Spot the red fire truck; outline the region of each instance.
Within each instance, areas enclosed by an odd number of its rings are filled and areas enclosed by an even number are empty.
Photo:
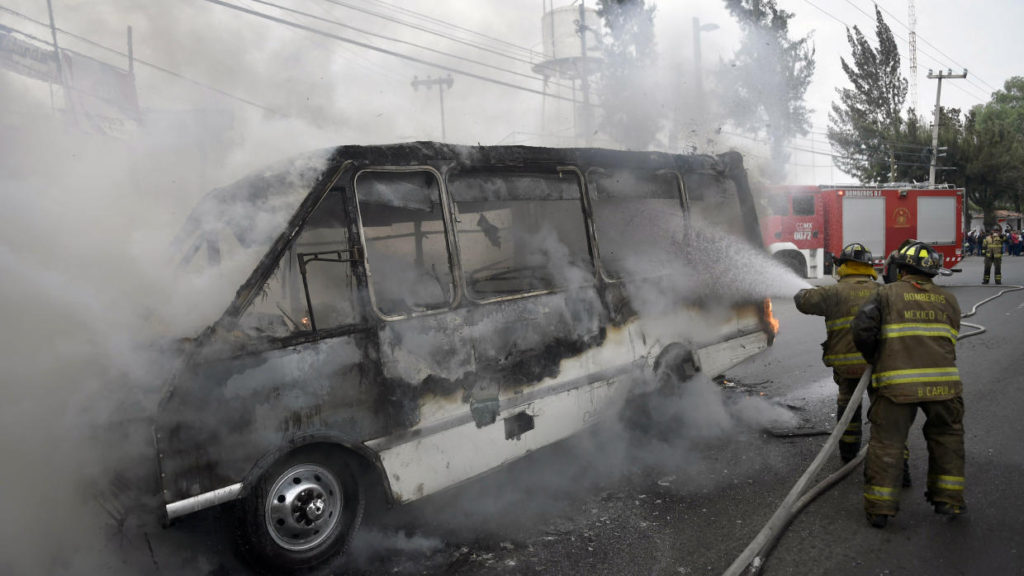
[[[962,220],[964,191],[960,189],[935,187],[889,186],[784,186],[771,188],[764,193],[766,208],[761,219],[762,233],[765,245],[775,258],[806,278],[818,278],[831,273],[831,254],[838,254],[845,245],[852,242],[860,242],[870,249],[879,268],[887,255],[907,239],[915,239],[929,243],[944,256],[943,267],[952,268],[962,260],[963,233]]]

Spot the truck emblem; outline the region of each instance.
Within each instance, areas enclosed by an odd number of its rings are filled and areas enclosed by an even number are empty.
[[[910,227],[910,212],[908,208],[904,207],[897,207],[893,213],[894,227],[903,228]]]

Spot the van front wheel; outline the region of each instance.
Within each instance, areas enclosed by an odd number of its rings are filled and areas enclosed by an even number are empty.
[[[262,476],[242,505],[239,545],[243,553],[255,568],[271,573],[313,574],[330,572],[330,568],[340,560],[360,522],[365,504],[360,484],[354,468],[342,452],[324,447],[312,447],[295,451],[279,461]]]

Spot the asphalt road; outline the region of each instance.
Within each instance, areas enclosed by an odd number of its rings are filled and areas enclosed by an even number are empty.
[[[761,528],[820,449],[835,418],[835,389],[829,370],[820,364],[820,346],[825,333],[821,318],[803,316],[787,301],[775,302],[782,329],[773,348],[727,374],[725,384],[698,382],[665,416],[663,428],[641,434],[612,422],[529,456],[489,476],[365,521],[346,565],[349,574],[446,575],[550,574],[629,575],[721,574]],[[763,574],[853,575],[876,574],[980,575],[1024,573],[1024,481],[1024,424],[1017,414],[1024,411],[1024,395],[1019,386],[1024,369],[1024,291],[1010,293],[982,307],[970,321],[986,326],[986,333],[959,342],[958,362],[965,384],[968,515],[951,522],[934,514],[923,498],[928,454],[917,422],[911,432],[911,469],[915,485],[903,492],[901,512],[883,531],[869,527],[863,515],[859,469],[814,502],[795,519],[768,560]],[[221,513],[212,512],[187,519],[171,530],[151,532],[119,548],[117,565],[132,573],[229,575],[249,573],[230,553],[230,535],[221,527]],[[980,285],[981,260],[969,257],[959,275],[939,280],[956,295],[964,312],[1000,288]],[[1024,258],[1005,258],[1004,284],[1024,284]],[[838,455],[830,456],[820,478],[839,467]]]

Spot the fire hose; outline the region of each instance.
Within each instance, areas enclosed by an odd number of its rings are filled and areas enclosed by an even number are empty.
[[[795,516],[814,499],[844,478],[864,460],[868,447],[862,448],[855,458],[805,492],[805,488],[821,468],[825,460],[836,448],[839,440],[860,404],[871,377],[872,371],[870,365],[860,379],[849,403],[824,445],[805,472],[797,481],[779,507],[761,530],[727,569],[722,576],[756,575],[760,573],[765,561],[775,545]],[[1010,292],[1024,290],[1024,286],[1008,285],[998,293],[975,304],[969,312],[961,314],[961,318],[972,317],[980,306]],[[961,325],[976,329],[966,334],[958,334],[957,340],[979,335],[987,331],[984,326],[961,321]]]

